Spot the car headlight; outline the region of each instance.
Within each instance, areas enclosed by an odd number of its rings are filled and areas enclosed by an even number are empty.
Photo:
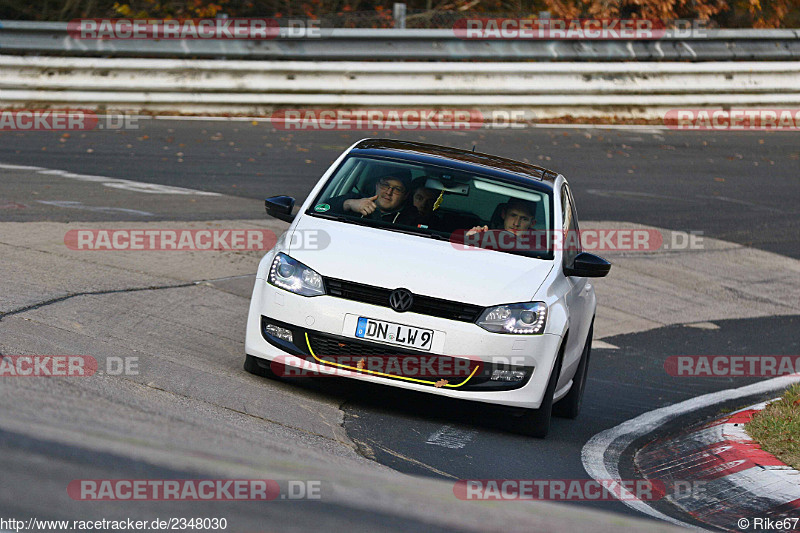
[[[274,259],[269,272],[268,281],[271,284],[288,291],[305,296],[315,296],[325,294],[323,279],[317,272],[301,263],[282,253],[278,253]]]
[[[544,331],[547,315],[547,306],[542,302],[530,302],[524,303],[506,304],[485,309],[476,323],[488,331],[497,333],[514,334],[540,334]]]

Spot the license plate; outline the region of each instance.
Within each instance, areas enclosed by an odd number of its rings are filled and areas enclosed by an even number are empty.
[[[360,338],[394,344],[427,351],[431,349],[433,338],[433,330],[419,328],[383,321],[363,317],[359,317],[356,328],[355,337]]]

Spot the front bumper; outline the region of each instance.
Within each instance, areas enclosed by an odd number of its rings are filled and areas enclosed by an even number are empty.
[[[539,408],[561,341],[561,336],[550,334],[531,336],[494,334],[473,324],[413,313],[398,313],[390,309],[330,296],[304,297],[277,288],[258,278],[255,283],[247,324],[246,353],[268,361],[278,361],[320,374],[346,375],[355,379],[449,397],[522,408]],[[355,338],[355,331],[349,329],[354,315],[435,330],[434,342],[430,352],[420,352]],[[470,374],[441,376],[429,373],[409,379],[407,375],[382,372],[369,372],[369,364],[359,370],[354,361],[366,353],[367,364],[374,356],[421,357],[437,357],[468,361]],[[517,383],[489,380],[493,369],[511,367],[526,370],[525,378]],[[268,322],[292,331],[293,343],[288,343],[265,334],[264,325]]]
[[[314,365],[324,365],[336,370],[338,374],[349,377],[356,373],[437,387],[443,387],[467,391],[495,391],[510,390],[523,387],[533,374],[534,368],[515,365],[510,361],[495,361],[488,363],[477,357],[455,357],[399,348],[393,346],[310,330],[276,320],[270,317],[261,316],[261,334],[269,344],[304,361],[301,368],[306,370],[308,362]],[[491,380],[494,370],[512,370],[524,373],[524,378],[513,381]],[[266,326],[276,326],[292,332],[293,343],[288,342],[269,333]],[[293,359],[281,358],[280,363],[296,366],[301,363]],[[319,375],[315,371],[307,375]],[[285,375],[293,375],[290,370]]]

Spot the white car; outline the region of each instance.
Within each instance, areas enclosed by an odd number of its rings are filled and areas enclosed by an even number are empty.
[[[282,196],[266,199],[267,213],[292,224],[260,262],[248,315],[245,370],[262,376],[335,375],[431,394],[522,409],[513,424],[519,432],[544,438],[550,426],[551,413],[572,418],[578,415],[586,380],[596,303],[594,289],[588,278],[606,276],[610,263],[581,249],[575,208],[566,179],[555,172],[525,163],[471,151],[414,142],[366,138],[350,147],[328,169],[295,215],[293,198]]]

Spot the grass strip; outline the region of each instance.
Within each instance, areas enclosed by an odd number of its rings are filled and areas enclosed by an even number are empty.
[[[783,462],[800,471],[800,383],[791,386],[779,400],[771,403],[763,410],[755,414],[750,422],[746,424],[745,429],[752,438],[759,443],[762,449],[774,455]]]

